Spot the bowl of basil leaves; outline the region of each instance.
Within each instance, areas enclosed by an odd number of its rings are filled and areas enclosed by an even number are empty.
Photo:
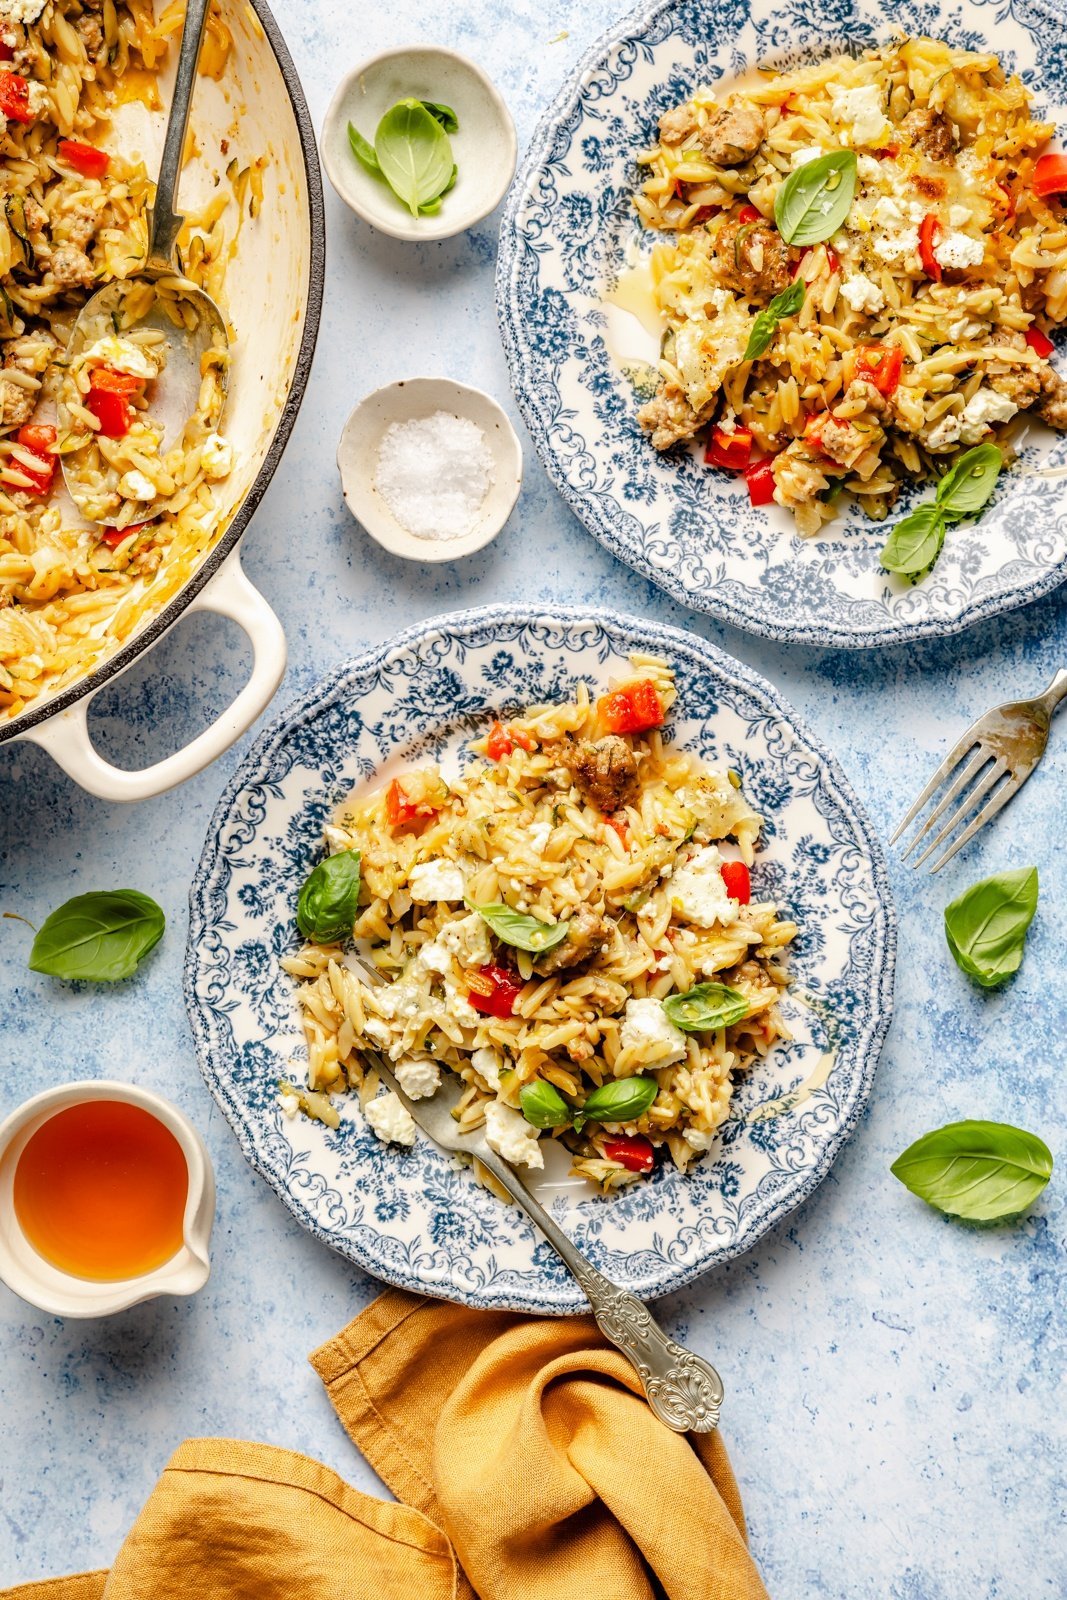
[[[500,203],[514,174],[517,138],[509,111],[488,77],[466,57],[445,48],[420,46],[386,51],[356,66],[338,85],[324,120],[319,146],[324,168],[337,194],[351,210],[375,229],[403,240],[428,242],[453,236],[477,224]]]

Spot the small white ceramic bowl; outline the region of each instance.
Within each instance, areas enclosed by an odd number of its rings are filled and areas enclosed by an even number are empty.
[[[344,497],[353,514],[371,536],[386,549],[408,559],[426,562],[441,562],[467,556],[487,545],[503,528],[515,504],[522,481],[523,463],[520,442],[505,412],[489,394],[447,379],[420,378],[392,383],[364,397],[349,416],[339,442],[337,456]],[[458,538],[436,539],[415,536],[399,523],[376,488],[375,478],[380,440],[390,424],[428,417],[440,411],[473,421],[482,431],[493,457],[493,480],[470,533]]]
[[[510,113],[491,81],[475,64],[456,52],[431,46],[414,46],[382,52],[357,66],[340,83],[326,112],[320,140],[320,152],[327,175],[340,198],[361,218],[375,228],[400,240],[437,241],[465,231],[488,215],[501,201],[515,172],[516,134]],[[414,217],[384,181],[369,173],[352,153],[348,136],[349,121],[372,145],[382,115],[405,97],[448,104],[456,113],[459,131],[449,135],[457,168],[456,184],[443,199],[439,214]]]
[[[53,1087],[27,1101],[0,1124],[0,1277],[15,1294],[47,1313],[66,1318],[104,1317],[159,1295],[187,1296],[199,1291],[210,1274],[208,1247],[214,1218],[216,1193],[211,1161],[199,1133],[176,1106],[147,1090],[121,1082],[94,1080]],[[57,1112],[94,1100],[124,1101],[147,1111],[172,1133],[184,1154],[188,1170],[188,1192],[183,1221],[183,1244],[174,1256],[153,1271],[125,1280],[95,1281],[68,1274],[44,1259],[27,1240],[17,1220],[13,1197],[14,1174],[20,1155],[33,1134]]]

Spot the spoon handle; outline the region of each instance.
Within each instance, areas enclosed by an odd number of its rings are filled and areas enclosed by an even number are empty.
[[[199,56],[211,0],[188,0],[174,86],[151,219],[147,266],[165,270],[173,268],[177,236],[184,220],[174,209],[180,177],[185,137]]]
[[[479,1150],[478,1159],[491,1170],[559,1254],[588,1298],[596,1321],[605,1337],[627,1357],[641,1379],[650,1407],[662,1423],[675,1432],[708,1432],[717,1427],[723,1398],[723,1384],[715,1368],[703,1358],[667,1337],[648,1309],[636,1296],[607,1279],[579,1250],[532,1195],[518,1174],[492,1151]]]

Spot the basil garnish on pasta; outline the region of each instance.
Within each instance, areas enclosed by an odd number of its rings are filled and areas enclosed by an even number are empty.
[[[857,157],[853,150],[840,150],[827,153],[800,166],[783,181],[775,199],[775,220],[780,234],[787,243],[799,246],[813,245],[829,239],[845,221],[853,200],[857,178]]]
[[[576,1127],[589,1120],[614,1123],[636,1120],[650,1107],[658,1092],[658,1082],[653,1078],[633,1076],[608,1082],[593,1091],[575,1118]]]
[[[977,516],[992,495],[1003,463],[1003,456],[995,444],[986,442],[962,453],[938,484],[934,500],[923,503],[896,525],[882,552],[881,564],[887,570],[916,578],[928,571],[938,559],[949,524]]]
[[[360,851],[353,849],[330,856],[316,866],[305,881],[298,898],[297,921],[300,932],[306,939],[321,943],[332,943],[351,934],[357,911],[361,882]]]
[[[788,288],[775,295],[766,308],[758,313],[753,322],[744,354],[743,360],[750,361],[762,356],[771,344],[779,322],[788,316],[796,315],[805,300],[806,286],[801,279],[796,279]]]
[[[730,986],[716,982],[698,984],[685,993],[668,995],[662,1002],[664,1011],[674,1025],[686,1032],[706,1031],[727,1027],[743,1019],[749,1012],[749,1002],[745,995]]]
[[[542,1079],[538,1079],[520,1088],[519,1096],[521,1109],[525,1120],[535,1127],[542,1129],[566,1125],[571,1122],[573,1115],[572,1109],[553,1085]]]
[[[467,901],[468,906],[482,917],[494,935],[505,944],[531,953],[542,954],[557,947],[567,936],[567,922],[550,924],[514,910],[506,904],[498,903],[479,906]]]

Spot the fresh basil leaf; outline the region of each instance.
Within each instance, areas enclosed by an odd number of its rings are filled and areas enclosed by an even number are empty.
[[[542,954],[553,949],[567,937],[567,922],[550,924],[514,910],[505,904],[497,903],[481,906],[468,901],[469,908],[480,915],[497,938],[510,946],[537,954]]]
[[[936,1209],[948,1214],[985,1222],[1016,1215],[1029,1207],[1046,1186],[1053,1171],[1053,1158],[1046,1144],[1037,1136],[1007,1124],[979,1121],[960,1121],[929,1133],[914,1142],[893,1164],[890,1170],[906,1187]]]
[[[830,238],[846,219],[853,199],[857,178],[857,156],[853,150],[840,150],[826,153],[804,164],[791,173],[779,187],[775,202],[775,220],[780,234],[787,243],[804,246],[822,242]]]
[[[550,1083],[540,1078],[521,1087],[519,1094],[520,1103],[523,1116],[532,1125],[541,1129],[567,1125],[572,1121],[573,1112],[557,1089]]]
[[[149,951],[158,943],[165,929],[165,914],[155,901],[136,890],[90,892],[73,898],[48,916],[33,941],[29,962],[30,969],[68,981],[114,982],[129,978]]]
[[[743,1019],[750,1010],[748,999],[739,991],[717,981],[697,985],[685,993],[668,995],[662,1002],[663,1010],[674,1025],[686,1032],[697,1032],[727,1027]]]
[[[440,124],[447,134],[452,134],[458,132],[459,124],[455,111],[447,105],[430,101],[424,100],[420,103]]]
[[[382,172],[389,184],[415,217],[421,206],[429,205],[439,198],[451,183],[455,164],[450,141],[439,121],[417,100],[408,99],[399,102],[386,112],[378,126],[374,144],[376,156]]]
[[[945,519],[939,506],[934,501],[922,503],[911,513],[896,524],[881,553],[881,564],[886,570],[910,576],[917,576],[927,571],[936,561],[943,545],[946,531]]]
[[[1031,867],[998,874],[975,884],[946,908],[944,915],[945,931],[950,950],[960,968],[984,987],[994,987],[1018,970],[1023,956],[1026,934],[1036,910],[1039,888],[1037,868]]]
[[[360,134],[353,124],[348,122],[348,137],[350,146],[357,160],[371,173],[379,178],[384,177],[373,145]]]
[[[786,317],[794,315],[801,309],[805,298],[806,286],[798,277],[788,288],[775,295],[766,308],[757,314],[752,325],[743,358],[744,361],[754,360],[763,355],[772,342],[778,323]]]
[[[297,924],[302,935],[307,939],[322,943],[332,943],[351,935],[357,912],[361,879],[359,850],[352,849],[329,856],[315,867],[304,882],[299,895],[297,909]]]
[[[936,493],[936,503],[947,520],[957,520],[976,515],[985,505],[995,490],[997,480],[1003,465],[1003,457],[996,444],[986,443],[977,446],[963,453],[939,482]]]
[[[593,1120],[612,1123],[636,1120],[651,1106],[658,1092],[658,1082],[653,1078],[638,1076],[613,1080],[594,1090],[582,1106],[580,1116],[582,1122]]]

